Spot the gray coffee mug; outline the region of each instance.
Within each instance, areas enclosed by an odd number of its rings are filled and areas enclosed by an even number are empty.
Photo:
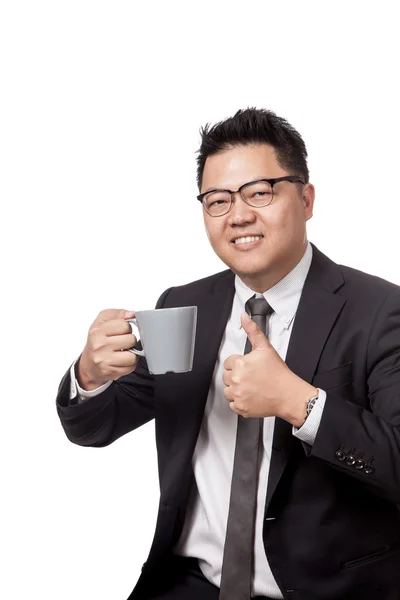
[[[140,311],[136,312],[136,318],[126,320],[138,327],[143,351],[132,348],[128,350],[140,356],[145,356],[150,373],[155,374],[164,374],[168,372],[180,373],[192,370],[197,320],[197,306],[181,307]]]

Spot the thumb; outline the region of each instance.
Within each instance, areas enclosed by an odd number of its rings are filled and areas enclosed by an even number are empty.
[[[132,318],[136,315],[134,311],[129,311],[122,309],[108,309],[101,311],[97,317],[95,322],[100,323],[118,319],[123,319]]]
[[[124,319],[128,319],[136,317],[135,316],[135,311],[130,311],[126,310],[124,313]]]
[[[253,350],[260,348],[270,347],[270,343],[265,335],[260,329],[257,325],[245,311],[241,316],[241,322],[244,329],[250,342],[251,342]]]

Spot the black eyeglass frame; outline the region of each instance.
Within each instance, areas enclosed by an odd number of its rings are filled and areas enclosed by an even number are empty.
[[[216,189],[210,190],[201,194],[197,196],[197,200],[201,202],[203,206],[206,211],[210,216],[215,217],[223,216],[228,213],[232,205],[233,201],[233,194],[237,193],[239,192],[243,201],[250,206],[254,208],[262,208],[269,205],[273,199],[273,189],[275,184],[284,181],[288,181],[292,183],[298,182],[304,185],[306,183],[297,176],[293,175],[290,175],[277,178],[264,178],[255,180],[244,184],[238,188],[238,190],[234,191],[226,189]],[[266,204],[262,205],[255,206],[246,201],[242,193],[243,189],[249,186],[263,181],[268,182],[271,186],[272,191],[271,198]],[[205,196],[212,193],[217,193],[219,192],[226,192],[230,193],[231,197],[231,201],[227,210],[227,211],[219,215],[211,215],[207,210],[203,201]]]

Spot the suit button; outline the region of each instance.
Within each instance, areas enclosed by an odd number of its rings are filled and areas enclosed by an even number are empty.
[[[343,461],[346,459],[346,455],[344,451],[344,446],[342,445],[340,449],[335,453],[335,456],[338,460],[342,462]]]
[[[364,465],[364,471],[366,474],[370,474],[374,472],[375,469],[373,465],[372,466],[372,461],[371,461]]]
[[[346,458],[346,464],[350,466],[352,466],[355,464],[356,460],[355,456],[354,456],[356,449],[354,448],[352,448],[349,452]]]
[[[359,470],[362,470],[364,467],[364,461],[360,458],[358,458],[355,462],[355,468]]]

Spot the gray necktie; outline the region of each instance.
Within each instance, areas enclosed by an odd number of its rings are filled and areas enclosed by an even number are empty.
[[[237,432],[227,529],[224,549],[219,600],[250,600],[253,563],[256,508],[259,467],[262,449],[262,440],[263,418],[246,418],[238,416]],[[266,325],[268,315],[274,311],[263,297],[259,298],[252,297],[246,304],[246,310],[262,331],[268,336],[268,331]],[[247,338],[244,354],[251,352],[252,347],[250,342]]]

